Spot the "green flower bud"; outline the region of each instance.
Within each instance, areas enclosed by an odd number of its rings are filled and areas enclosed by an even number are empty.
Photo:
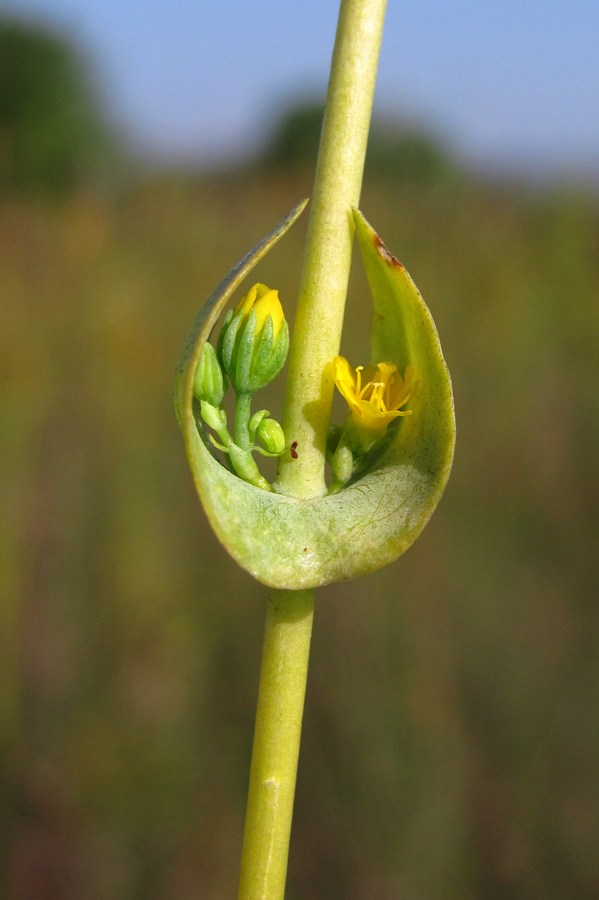
[[[254,444],[255,442],[257,429],[263,419],[267,418],[270,414],[268,410],[263,409],[254,413],[251,417],[248,425],[248,429],[251,443]]]
[[[330,461],[334,480],[333,483],[333,492],[345,484],[351,478],[354,471],[354,456],[351,448],[347,443],[344,436],[342,437]]]
[[[261,474],[255,461],[250,452],[239,447],[232,441],[227,449],[231,462],[236,473],[245,481],[255,486],[267,491],[271,491],[272,489],[270,484]]]
[[[195,397],[201,401],[205,401],[216,408],[221,405],[226,388],[226,382],[214,348],[208,341],[203,346],[198,365],[195,372],[193,389]]]
[[[274,379],[285,363],[289,345],[289,332],[277,291],[257,283],[240,302],[231,316],[226,318],[219,339],[219,348],[222,364],[237,394],[253,394]]]
[[[203,420],[207,425],[218,433],[223,429],[226,428],[227,423],[227,419],[225,411],[212,405],[208,401],[202,400],[201,403],[201,416]]]
[[[269,456],[280,456],[283,452],[285,448],[285,436],[281,425],[275,420],[271,418],[263,418],[257,427],[256,436],[262,445],[263,450],[259,447],[255,448],[260,452]]]

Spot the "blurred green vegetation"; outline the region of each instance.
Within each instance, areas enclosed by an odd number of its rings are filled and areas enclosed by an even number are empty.
[[[114,162],[114,149],[87,66],[68,39],[34,22],[27,22],[0,14],[0,191],[26,192],[51,196],[61,195],[85,181],[103,176]]]
[[[318,602],[287,896],[293,898],[594,898],[599,894],[598,827],[599,679],[597,525],[599,213],[596,196],[564,190],[528,193],[471,183],[459,190],[402,186],[368,182],[361,207],[415,277],[436,318],[454,380],[459,430],[455,469],[446,494],[426,533],[398,563],[368,579],[322,590]],[[300,175],[197,180],[155,177],[112,199],[78,194],[55,206],[5,200],[0,206],[0,281],[3,300],[2,427],[2,691],[3,897],[101,900],[223,898],[235,893],[260,651],[264,592],[232,564],[211,535],[193,491],[171,406],[171,381],[177,354],[197,307],[231,264],[310,188]],[[305,222],[262,263],[258,275],[293,306]],[[343,349],[355,361],[366,358],[369,305],[363,276],[355,273]]]
[[[437,320],[455,386],[458,423],[457,457],[447,493],[424,535],[397,564],[365,580],[323,589],[319,594],[290,865],[288,900],[465,900],[469,898],[590,899],[599,896],[599,766],[598,446],[599,201],[591,190],[484,184],[469,179],[428,139],[374,131],[362,210],[409,269]],[[231,563],[207,527],[192,486],[171,405],[173,369],[196,309],[232,264],[309,190],[313,133],[302,156],[292,141],[281,151],[274,137],[268,165],[212,177],[155,175],[119,193],[73,190],[76,178],[55,204],[44,203],[45,173],[68,172],[40,160],[14,177],[24,188],[19,200],[3,174],[0,207],[0,293],[3,303],[0,580],[0,792],[2,808],[0,895],[13,900],[218,900],[235,895],[259,664],[265,591]],[[301,221],[257,271],[257,279],[277,287],[292,316],[306,224]],[[356,363],[368,357],[369,301],[364,277],[355,269],[342,350]],[[299,110],[282,122],[279,135],[292,131]],[[274,415],[280,411],[280,387],[267,402]],[[6,164],[7,138],[2,130],[0,164]],[[313,132],[300,122],[296,143]],[[38,139],[26,138],[34,160]]]

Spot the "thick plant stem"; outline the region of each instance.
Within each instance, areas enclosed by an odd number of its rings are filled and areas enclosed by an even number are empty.
[[[296,441],[297,459],[287,454],[281,458],[276,490],[302,499],[326,494],[324,474],[326,439],[333,393],[331,362],[339,350],[350,266],[353,235],[351,210],[359,201],[385,10],[387,0],[342,0],[331,71],[309,222],[305,256],[297,311],[290,351],[283,428],[290,444]]]
[[[289,445],[295,444],[293,457],[285,453],[280,463],[276,489],[301,500],[326,494],[324,473],[326,440],[333,392],[331,362],[339,350],[353,239],[351,210],[359,201],[386,0],[342,0],[338,25],[314,187],[299,300],[290,351],[283,426]],[[271,599],[267,616],[245,828],[239,900],[283,900],[308,663],[314,601],[312,591],[276,592]]]
[[[269,602],[266,621],[246,818],[239,893],[239,900],[282,900],[284,895],[297,766],[307,674],[314,604],[313,591],[274,592]]]

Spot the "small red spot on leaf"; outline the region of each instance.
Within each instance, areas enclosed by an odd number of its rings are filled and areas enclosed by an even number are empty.
[[[298,454],[297,449],[298,445],[298,441],[293,441],[290,447],[290,453],[293,460],[298,459]]]
[[[378,234],[374,234],[374,244],[379,254],[388,266],[398,268],[404,268],[403,264],[390,252]]]

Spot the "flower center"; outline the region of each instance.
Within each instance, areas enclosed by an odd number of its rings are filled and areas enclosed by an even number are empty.
[[[356,367],[356,399],[367,402],[377,409],[377,411],[384,413],[390,409],[391,397],[391,389],[394,381],[393,374],[390,378],[380,381],[369,381],[362,387],[362,379],[363,365]]]

